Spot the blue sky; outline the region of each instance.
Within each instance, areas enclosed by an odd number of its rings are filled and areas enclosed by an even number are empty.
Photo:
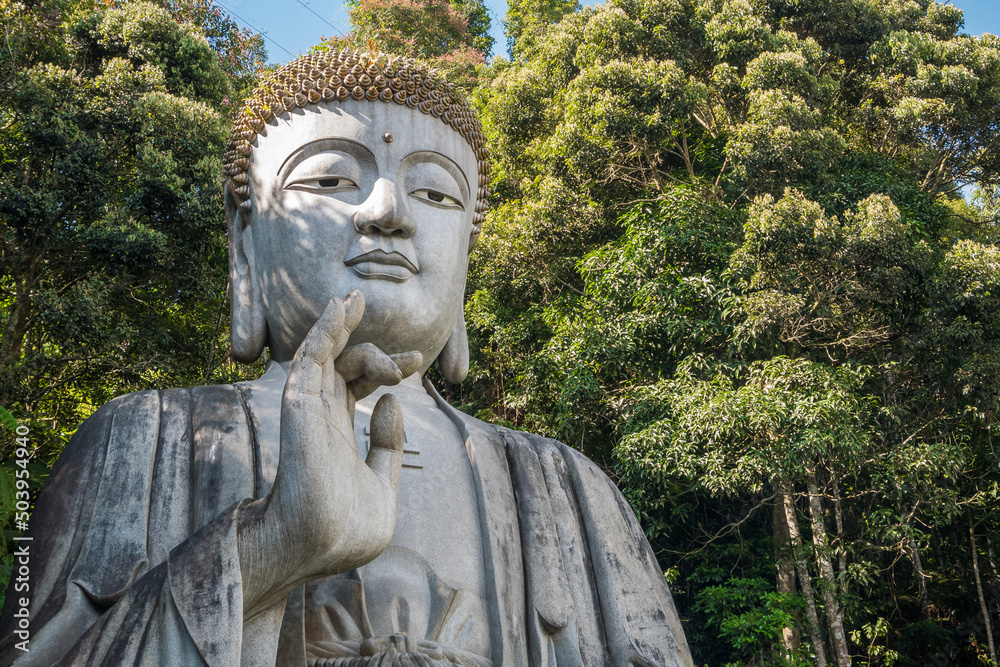
[[[305,53],[323,37],[347,32],[349,28],[344,0],[282,0],[280,10],[274,0],[215,0],[219,5],[238,21],[265,35],[270,62],[282,63],[299,53]],[[1000,35],[1000,0],[954,0],[953,4],[965,10],[966,32],[976,35],[986,32]],[[491,13],[493,35],[496,41],[494,54],[505,52],[506,44],[500,21],[506,11],[506,0],[486,0]],[[583,4],[591,5],[597,3],[590,1]]]

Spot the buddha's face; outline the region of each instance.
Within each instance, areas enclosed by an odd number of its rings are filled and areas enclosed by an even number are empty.
[[[250,170],[251,210],[249,223],[236,241],[246,257],[254,289],[263,307],[272,357],[279,361],[290,359],[331,298],[342,297],[356,289],[364,293],[367,309],[350,342],[372,342],[388,353],[421,350],[428,365],[447,342],[462,305],[478,179],[476,155],[461,136],[438,119],[403,106],[376,101],[351,102],[310,105],[267,125],[254,148]]]

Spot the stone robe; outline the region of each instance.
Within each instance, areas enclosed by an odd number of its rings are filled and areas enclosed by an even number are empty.
[[[33,512],[29,593],[9,593],[0,626],[0,665],[127,665],[306,666],[306,643],[328,641],[309,620],[316,585],[294,591],[287,602],[244,623],[236,527],[241,507],[270,488],[248,405],[239,384],[135,393],[110,401],[80,427],[58,462]],[[496,666],[678,666],[693,665],[667,584],[632,511],[611,481],[585,456],[555,441],[487,424],[451,409],[427,384],[430,393],[464,436],[475,483],[484,549],[489,661]],[[30,596],[30,653],[16,649],[15,598]],[[356,623],[354,631],[363,635],[365,623]]]

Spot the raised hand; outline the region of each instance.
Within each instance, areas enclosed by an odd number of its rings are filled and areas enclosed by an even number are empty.
[[[274,485],[268,496],[245,507],[240,517],[239,544],[244,593],[244,617],[249,618],[279,601],[300,583],[318,577],[347,571],[375,559],[391,541],[396,519],[396,495],[402,458],[403,428],[401,408],[393,395],[383,396],[374,407],[371,423],[371,445],[366,462],[357,455],[353,424],[355,401],[382,385],[392,385],[419,368],[422,358],[418,351],[390,357],[370,343],[344,348],[349,337],[364,313],[364,296],[356,290],[342,300],[334,298],[299,347],[292,364],[282,397],[279,464]]]

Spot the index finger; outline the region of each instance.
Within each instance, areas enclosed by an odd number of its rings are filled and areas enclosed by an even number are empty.
[[[322,369],[327,360],[336,356],[347,342],[350,332],[345,326],[347,305],[353,294],[344,299],[332,299],[304,339],[295,354],[286,383],[285,391],[296,391],[319,396],[322,388]],[[356,310],[356,306],[352,306],[352,310]]]

